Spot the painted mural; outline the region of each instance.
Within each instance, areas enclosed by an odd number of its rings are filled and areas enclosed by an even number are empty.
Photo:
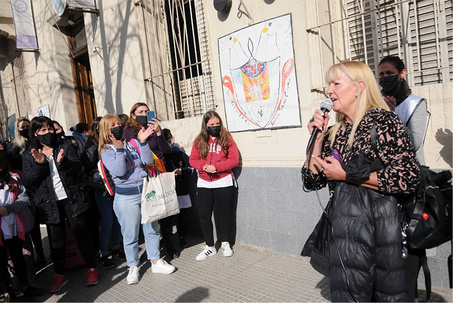
[[[289,14],[258,23],[219,38],[219,56],[222,78],[227,126],[230,132],[300,126],[300,116],[299,101],[295,71],[294,52],[293,48],[291,15]]]

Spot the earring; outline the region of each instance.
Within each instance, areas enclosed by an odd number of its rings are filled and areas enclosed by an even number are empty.
[[[358,93],[356,93],[355,95],[356,99],[358,97]]]

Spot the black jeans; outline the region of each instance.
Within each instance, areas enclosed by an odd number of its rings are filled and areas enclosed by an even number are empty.
[[[3,239],[0,248],[0,282],[2,282],[7,290],[10,290],[9,286],[10,284],[10,275],[8,271],[8,253],[13,263],[13,264],[16,275],[22,287],[26,287],[29,283],[26,264],[23,254],[23,247],[24,241],[19,238],[20,237],[15,236],[7,240]]]
[[[220,242],[229,241],[235,221],[235,206],[236,188],[232,186],[228,187],[211,189],[209,188],[198,188],[198,212],[201,229],[206,245],[210,246],[214,246],[215,242],[214,241],[213,226],[211,218],[213,212],[216,226],[217,237]]]
[[[73,213],[67,205],[68,200],[66,199],[57,202],[59,210],[60,220],[59,224],[51,224],[47,225],[47,232],[48,234],[52,260],[54,265],[54,269],[57,274],[63,275],[65,272],[66,244],[66,233],[65,222],[67,222],[69,227],[70,232],[74,238],[80,252],[88,268],[95,268],[95,263],[93,251],[93,246],[86,224],[86,214],[79,214],[78,216],[72,217]]]

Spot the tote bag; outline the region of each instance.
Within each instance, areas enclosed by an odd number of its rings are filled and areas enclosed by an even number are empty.
[[[178,214],[180,210],[176,190],[175,176],[173,172],[161,173],[154,177],[148,176],[144,181],[141,202],[141,223],[144,224],[159,220],[172,215]]]

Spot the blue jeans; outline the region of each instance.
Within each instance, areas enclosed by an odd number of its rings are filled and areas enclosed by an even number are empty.
[[[108,250],[110,241],[111,239],[111,248],[116,249],[120,247],[121,235],[120,226],[116,216],[113,210],[113,197],[109,195],[106,191],[100,190],[95,190],[95,200],[99,210],[101,219],[101,226],[99,238],[100,247],[100,251],[103,256],[108,255]]]
[[[121,231],[123,238],[124,251],[126,256],[126,260],[129,267],[134,266],[138,266],[139,262],[138,247],[139,233],[141,222],[141,208],[140,204],[141,200],[141,194],[130,195],[116,194],[114,201],[114,210],[121,226]],[[142,227],[145,240],[145,246],[148,259],[152,261],[160,259],[160,238],[159,225],[158,221],[141,225]]]

